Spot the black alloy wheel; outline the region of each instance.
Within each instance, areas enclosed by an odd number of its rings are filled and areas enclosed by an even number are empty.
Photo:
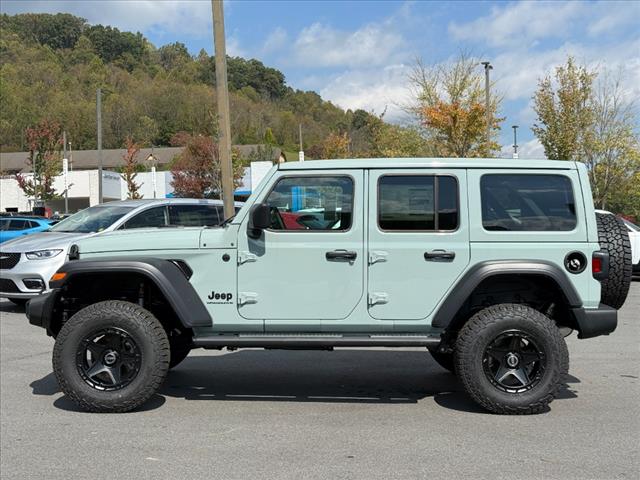
[[[490,382],[497,388],[507,393],[522,393],[535,387],[543,376],[546,366],[546,355],[529,334],[518,330],[509,330],[498,335],[486,348],[483,357],[483,366],[485,374]]]
[[[80,342],[76,354],[76,364],[79,374],[86,383],[93,388],[106,391],[121,389],[129,384],[137,375],[141,367],[142,359],[140,349],[130,334],[121,328],[107,328],[90,333]]]

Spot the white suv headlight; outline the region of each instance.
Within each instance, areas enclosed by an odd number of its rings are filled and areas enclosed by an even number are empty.
[[[28,252],[25,254],[28,260],[39,260],[52,258],[56,256],[62,252],[62,249],[49,249],[47,250],[43,250]]]

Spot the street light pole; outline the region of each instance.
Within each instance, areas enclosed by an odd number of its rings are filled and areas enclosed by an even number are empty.
[[[490,144],[491,132],[491,122],[490,99],[490,71],[494,67],[487,61],[480,63],[484,65],[485,73],[485,91],[486,113],[486,143],[488,148]]]
[[[222,197],[224,205],[224,214],[226,220],[235,214],[234,206],[231,149],[230,119],[229,98],[228,94],[226,54],[224,24],[223,5],[222,0],[212,0],[212,10],[214,34],[215,63],[216,75],[216,89],[218,112],[219,136],[219,150],[222,187]]]
[[[517,134],[517,129],[520,127],[517,125],[513,125],[512,128],[513,128],[514,140],[513,148],[514,148],[513,156],[514,160],[519,158],[518,153]]]
[[[65,210],[65,214],[69,213],[68,212],[68,169],[67,148],[67,144],[66,131],[63,131],[63,168],[64,192],[65,196],[64,200]]]
[[[96,105],[97,109],[97,139],[98,161],[98,198],[99,204],[103,204],[103,184],[102,180],[103,172],[102,144],[102,124],[101,107],[102,93],[100,88],[98,88],[97,91]]]

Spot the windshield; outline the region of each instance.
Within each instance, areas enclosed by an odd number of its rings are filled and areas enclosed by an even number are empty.
[[[136,207],[114,206],[102,205],[88,208],[70,216],[51,227],[50,231],[55,232],[86,233],[99,232],[109,227]]]
[[[9,229],[9,220],[7,219],[0,219],[0,231],[4,231]]]

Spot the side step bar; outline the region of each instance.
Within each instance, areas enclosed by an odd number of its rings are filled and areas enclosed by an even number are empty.
[[[290,349],[348,347],[434,347],[439,346],[441,339],[439,335],[430,336],[418,335],[227,335],[223,334],[194,338],[193,342],[196,347],[211,348],[275,348]]]

